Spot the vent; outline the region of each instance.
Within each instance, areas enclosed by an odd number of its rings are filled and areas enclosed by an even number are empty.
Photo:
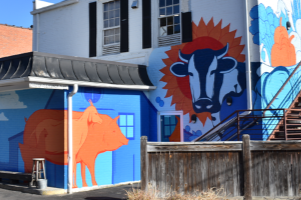
[[[181,44],[181,34],[179,33],[180,34],[176,34],[164,36],[158,37],[158,46],[160,47],[165,46],[169,46]]]
[[[102,55],[115,54],[120,53],[120,44],[115,44],[113,45],[103,46],[103,50]]]

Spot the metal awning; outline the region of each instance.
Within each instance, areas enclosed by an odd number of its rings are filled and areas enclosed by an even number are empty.
[[[0,58],[0,91],[13,90],[19,89],[34,88],[68,89],[68,85],[78,84],[79,86],[123,89],[138,90],[152,90],[157,88],[150,81],[147,73],[146,66],[95,59],[66,56],[45,53],[35,52],[31,52],[23,54]]]

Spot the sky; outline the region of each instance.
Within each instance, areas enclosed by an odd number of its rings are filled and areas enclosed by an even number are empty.
[[[26,27],[24,28],[29,28],[33,23],[33,18],[31,14],[30,13],[33,9],[33,3],[31,3],[35,0],[0,0],[0,22],[1,24],[5,24],[19,26]],[[57,3],[63,1],[61,0],[43,0],[45,1],[53,3]]]

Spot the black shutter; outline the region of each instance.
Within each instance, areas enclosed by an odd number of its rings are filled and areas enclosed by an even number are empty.
[[[181,13],[182,17],[181,16],[182,22],[181,20],[182,26],[182,43],[191,42],[193,40],[192,35],[192,21],[191,12],[187,12],[185,13]]]
[[[96,57],[97,52],[96,48],[97,50],[97,3],[95,2],[91,2],[93,3],[89,3],[89,57]]]
[[[120,3],[120,30],[120,52],[128,52],[129,50],[129,38],[128,15],[128,0],[121,0]]]
[[[142,30],[142,47],[145,48],[151,48],[152,44],[151,35],[152,37],[151,24],[151,0],[142,0],[142,27],[143,25]]]

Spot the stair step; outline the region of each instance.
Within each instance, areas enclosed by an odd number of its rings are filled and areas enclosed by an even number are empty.
[[[301,123],[293,124],[295,123],[288,123],[285,125],[292,126],[300,126],[301,128]],[[282,124],[282,126],[283,126],[283,125]]]
[[[301,129],[300,129],[286,128],[288,129],[285,130],[290,131],[298,131],[298,129],[301,134]]]
[[[301,138],[287,138],[287,140],[301,140]]]

